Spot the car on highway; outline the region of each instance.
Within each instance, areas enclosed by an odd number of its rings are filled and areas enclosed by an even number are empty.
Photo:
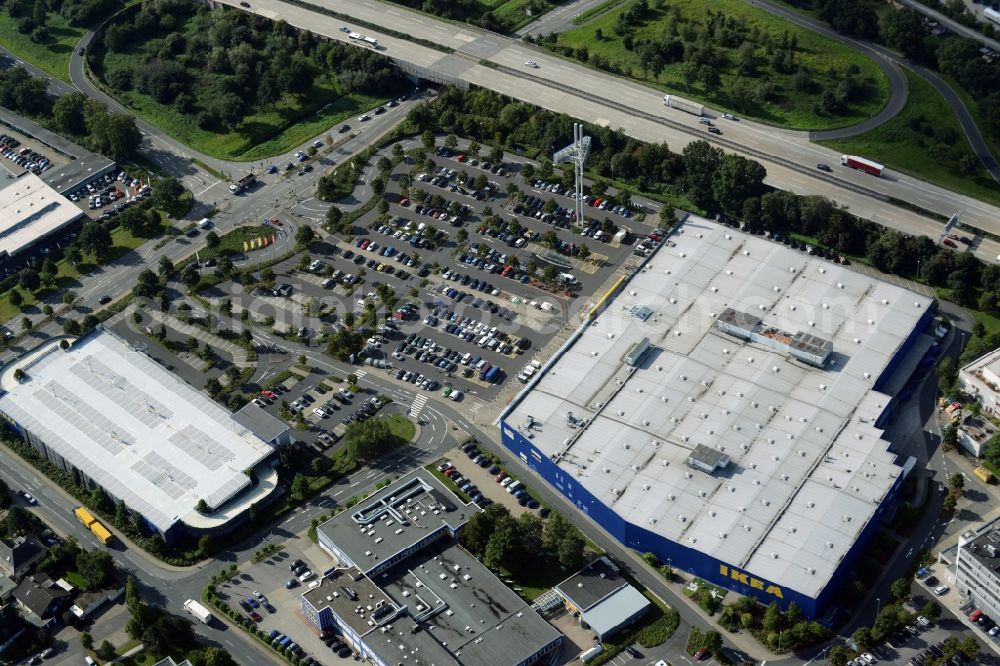
[[[27,491],[22,492],[22,496],[26,502],[30,505],[37,505],[37,500]]]
[[[358,122],[365,122],[371,119],[371,116],[367,115],[368,114],[364,114],[358,117]]]
[[[340,32],[348,33],[351,32],[350,28],[346,26],[341,26],[339,29]]]
[[[108,295],[102,295],[99,300],[99,304],[104,305],[105,305],[111,302],[111,297]]]
[[[732,114],[728,113],[724,113],[722,117],[725,119],[732,120],[736,120],[735,116]]]
[[[826,172],[831,172],[832,170],[830,166],[824,163],[818,163],[816,166],[817,169]]]
[[[706,128],[708,132],[717,135],[721,135],[722,133],[720,129],[714,126],[710,126]]]
[[[535,62],[530,60],[525,62],[525,65],[532,68],[539,68],[539,65]]]

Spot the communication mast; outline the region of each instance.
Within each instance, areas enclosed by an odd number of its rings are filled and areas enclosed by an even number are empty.
[[[553,162],[557,164],[568,162],[572,162],[574,166],[575,182],[575,195],[574,199],[577,224],[583,224],[583,171],[585,163],[588,157],[591,143],[591,137],[583,134],[583,125],[575,122],[573,128],[574,133],[573,142],[569,145],[554,153]]]

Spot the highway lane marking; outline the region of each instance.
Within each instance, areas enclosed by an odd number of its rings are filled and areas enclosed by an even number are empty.
[[[353,482],[355,483],[350,484],[349,488],[350,487],[353,487],[359,485],[360,482],[358,481]]]

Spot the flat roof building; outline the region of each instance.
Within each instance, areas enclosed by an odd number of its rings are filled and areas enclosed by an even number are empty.
[[[996,519],[975,529],[968,530],[960,536],[955,554],[955,566],[948,574],[953,574],[957,592],[963,597],[962,601],[970,604],[992,618],[1000,618],[1000,519]]]
[[[502,444],[624,544],[733,590],[786,604],[793,600],[811,617],[816,617],[897,490],[907,468],[898,465],[881,433],[891,414],[893,396],[882,391],[933,317],[934,300],[833,263],[698,217],[680,224],[658,249],[547,363],[538,382],[515,398],[500,418]],[[651,343],[638,366],[622,362],[628,351],[645,338]]]
[[[168,537],[181,524],[196,525],[200,531],[220,531],[229,527],[234,516],[224,508],[252,485],[245,471],[265,461],[275,450],[237,422],[229,412],[111,332],[99,331],[77,340],[64,352],[55,339],[7,365],[0,377],[0,410],[18,434],[64,471],[78,473],[142,516],[150,528]],[[194,507],[204,498],[214,513],[200,515]],[[21,382],[12,378],[16,368],[26,373]],[[214,519],[215,511],[225,518]]]
[[[40,241],[61,231],[85,217],[82,210],[47,184],[37,174],[25,173],[0,189],[0,262],[16,256]]]
[[[491,572],[453,540],[456,533],[478,509],[459,500],[428,472],[418,469],[317,528],[318,543],[338,560],[338,565],[327,571],[319,585],[302,594],[301,605],[305,617],[321,630],[339,630],[362,656],[381,666],[465,664],[500,666],[538,663],[561,646],[561,635]]]
[[[960,369],[959,378],[961,389],[965,392],[976,397],[985,413],[996,414],[1000,413],[1000,348],[977,359]]]
[[[580,622],[590,628],[598,640],[605,640],[632,624],[648,612],[652,602],[621,576],[618,568],[605,557],[600,557],[554,588],[571,612],[578,613]]]

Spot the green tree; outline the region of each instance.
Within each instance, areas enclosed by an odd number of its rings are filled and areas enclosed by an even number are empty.
[[[429,130],[425,130],[421,135],[422,144],[426,150],[432,150],[435,146],[435,138],[433,133]]]
[[[517,533],[514,521],[509,518],[500,522],[489,537],[483,556],[483,561],[486,566],[494,569],[510,566],[511,560],[518,547]]]
[[[306,248],[311,243],[315,240],[316,234],[312,227],[307,224],[303,224],[298,227],[295,236],[296,246],[300,249]]]
[[[142,610],[142,603],[136,581],[134,577],[130,575],[126,578],[125,599],[126,606],[132,616],[138,613]]]
[[[198,549],[202,556],[208,557],[213,552],[213,541],[210,535],[204,534],[198,539]]]
[[[829,660],[830,666],[846,666],[850,658],[850,654],[844,646],[839,645],[835,645],[831,647],[829,654]]]
[[[762,625],[767,632],[776,632],[780,630],[782,626],[782,618],[781,611],[776,602],[772,602],[765,610],[762,620]]]
[[[895,602],[899,602],[904,601],[910,597],[910,580],[901,578],[894,581],[890,587],[890,595]]]
[[[218,247],[221,241],[220,237],[218,235],[215,231],[209,231],[206,235],[205,240],[207,248],[213,249]]]
[[[109,257],[112,246],[112,238],[108,228],[95,221],[88,221],[82,228],[79,235],[78,242],[82,250],[94,256],[97,261],[102,262]]]
[[[682,158],[684,169],[684,177],[683,182],[689,194],[696,205],[703,208],[709,208],[713,205],[715,175],[723,160],[723,152],[718,148],[712,146],[705,141],[699,140],[690,143],[683,149]]]
[[[474,554],[482,554],[485,550],[491,534],[495,531],[497,525],[501,520],[509,518],[510,514],[506,507],[497,502],[488,506],[484,511],[475,513],[468,521],[460,533],[460,540],[463,546]]]
[[[82,632],[80,635],[80,642],[82,647],[86,650],[93,650],[93,639],[90,633],[86,632]]]
[[[60,95],[52,105],[52,116],[57,128],[68,134],[75,135],[82,135],[86,130],[83,113],[84,102],[86,98],[80,91]]]
[[[12,288],[9,293],[8,299],[11,305],[16,307],[20,306],[23,302],[23,298],[17,290]]]
[[[952,357],[944,355],[938,365],[937,370],[938,385],[941,393],[947,396],[953,394],[957,385],[958,375],[958,368]]]
[[[866,649],[872,645],[874,641],[871,628],[865,627],[859,627],[855,632],[852,637],[855,643],[862,649]]]
[[[744,201],[752,197],[756,197],[763,193],[763,181],[766,175],[766,171],[759,163],[736,154],[725,154],[717,168],[712,179],[712,190],[715,201],[724,211],[732,213],[739,211]]]
[[[189,265],[184,270],[181,275],[181,282],[190,289],[193,289],[200,281],[201,276],[197,268]]]
[[[115,648],[108,640],[104,640],[95,652],[100,659],[107,661],[113,660],[117,656],[116,653]]]
[[[82,579],[85,589],[89,591],[99,589],[109,579],[114,568],[114,561],[108,551],[89,551],[81,550],[76,557],[76,569]]]
[[[165,277],[171,274],[174,270],[174,266],[172,261],[165,255],[160,256],[158,271],[160,275]]]

